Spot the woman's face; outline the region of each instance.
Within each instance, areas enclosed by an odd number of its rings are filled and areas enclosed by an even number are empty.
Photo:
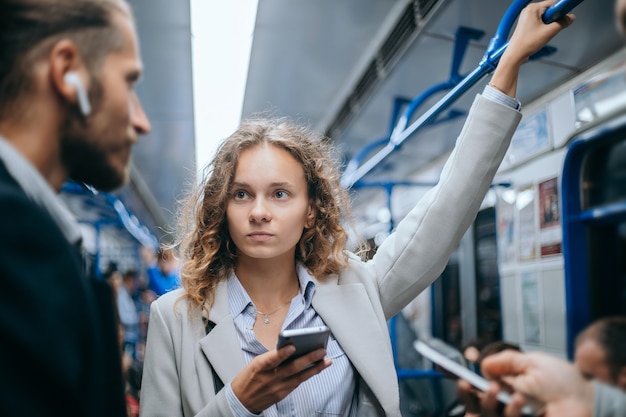
[[[300,163],[284,149],[270,145],[258,145],[244,151],[240,154],[228,200],[226,214],[230,235],[237,248],[240,261],[246,258],[272,260],[283,258],[287,261],[293,261],[295,254],[295,248],[300,239],[305,227],[310,227],[313,223],[314,215],[309,202],[308,189],[303,169]]]

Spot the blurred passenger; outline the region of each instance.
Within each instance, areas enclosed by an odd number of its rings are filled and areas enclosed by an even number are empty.
[[[520,65],[572,20],[572,15],[555,24],[544,25],[539,17],[548,4],[543,2],[528,5],[484,95],[478,96],[439,183],[416,206],[381,245],[371,261],[366,262],[346,251],[347,233],[341,223],[348,215],[348,195],[339,183],[339,171],[327,142],[302,127],[280,120],[254,120],[246,122],[221,145],[207,175],[188,203],[188,217],[181,217],[183,288],[164,295],[152,303],[142,385],[141,416],[184,416],[283,415],[400,416],[398,385],[386,322],[439,276],[451,253],[475,217],[521,117],[515,95]],[[292,345],[275,350],[279,330],[325,325],[333,331],[326,350],[319,349],[283,365],[295,349]]]
[[[460,403],[464,405],[464,414],[458,414],[466,417],[478,417],[481,415],[480,400],[482,393],[465,380],[459,379],[457,383],[457,394]],[[521,348],[518,344],[505,341],[496,341],[484,345],[476,357],[475,362],[478,369],[480,369],[480,365],[484,359],[499,352],[509,350],[521,352]]]
[[[514,352],[503,352],[491,356],[482,362],[482,371],[490,377],[504,382],[507,386],[515,391],[512,403],[505,407],[503,412],[499,412],[496,394],[500,386],[495,382],[481,401],[481,407],[486,416],[519,417],[523,404],[528,400],[538,403],[543,407],[546,417],[626,417],[626,393],[619,389],[597,380],[589,381],[578,368],[568,362],[544,353],[533,353],[525,354]],[[615,0],[616,23],[621,33],[626,37],[626,0]],[[622,350],[626,349],[622,344]]]
[[[139,293],[138,304],[139,326],[139,340],[145,340],[147,336],[147,331],[148,323],[149,319],[150,307],[153,301],[157,299],[157,295],[151,290],[147,288],[142,288]]]
[[[134,361],[130,367],[126,371],[126,397],[128,413],[128,417],[138,417],[140,408],[141,383],[142,369],[142,365],[140,362]]]
[[[147,270],[148,288],[154,292],[157,296],[157,297],[180,287],[180,278],[179,274],[178,261],[175,256],[173,250],[169,248],[162,248],[157,254],[156,259],[156,263],[149,265]]]
[[[140,281],[139,274],[135,269],[128,269],[123,275],[123,284],[130,297],[136,302],[138,300],[139,296]]]
[[[618,387],[626,392],[626,317],[615,316],[597,320],[590,325],[577,336],[575,344],[575,364],[586,377],[595,379]]]
[[[117,263],[113,262],[110,262],[103,273],[103,278],[105,282],[109,285],[112,290],[113,296],[117,295],[118,288],[122,286],[123,280],[123,275],[119,272]]]
[[[1,0],[0,5],[0,218],[0,335],[0,416],[57,416],[114,417],[126,415],[120,353],[117,337],[114,302],[109,287],[102,281],[89,276],[82,257],[80,228],[57,194],[68,178],[108,192],[126,182],[131,148],[150,127],[132,87],[142,71],[132,14],[129,6],[124,0]]]
[[[138,308],[133,297],[135,286],[135,272],[131,270],[124,273],[121,279],[116,295],[117,306],[119,314],[120,320],[124,328],[124,350],[135,359],[135,346],[139,339],[140,331]]]
[[[139,410],[139,400],[131,391],[129,378],[132,378],[131,374],[136,362],[128,352],[122,350],[122,369],[124,385],[124,392],[126,407],[126,417],[137,417]],[[123,336],[120,342],[122,348],[124,344]],[[121,330],[121,334],[123,335],[123,330]],[[122,327],[120,323],[120,328]]]
[[[480,339],[473,339],[464,346],[462,350],[463,356],[471,365],[476,364],[480,355],[480,350],[484,347],[485,343]]]
[[[115,301],[119,334],[119,343],[122,354],[122,373],[124,381],[127,417],[137,417],[139,412],[139,393],[135,388],[138,375],[138,369],[141,369],[141,363],[137,358],[137,348],[139,332],[139,322],[137,308],[130,294],[134,286],[135,273],[131,270],[123,274],[119,271],[116,262],[111,262],[104,274],[104,279],[112,288]],[[140,352],[141,358],[143,358],[143,352]]]
[[[162,248],[157,255],[157,268],[148,271],[149,283],[149,288],[153,290],[158,296],[162,295],[167,292],[171,291],[180,287],[179,267],[178,260],[175,256],[174,251],[169,248]]]

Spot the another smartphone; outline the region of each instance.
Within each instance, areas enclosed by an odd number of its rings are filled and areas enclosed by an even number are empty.
[[[285,361],[284,363],[291,361],[312,351],[322,348],[326,348],[331,329],[325,326],[320,326],[318,327],[314,327],[289,330],[283,330],[279,335],[277,346],[277,350],[285,346],[291,344],[296,347],[296,352]]]
[[[414,342],[414,348],[422,355],[456,376],[467,381],[476,388],[482,391],[486,391],[489,386],[489,381],[439,352],[431,346],[419,340]],[[522,411],[523,415],[535,416],[540,407],[527,404],[523,407]],[[497,395],[498,400],[505,404],[510,403],[511,397],[509,393],[505,391],[500,391]]]

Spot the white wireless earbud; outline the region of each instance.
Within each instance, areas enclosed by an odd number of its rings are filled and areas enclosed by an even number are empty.
[[[87,93],[80,78],[76,72],[67,72],[64,77],[64,82],[71,85],[75,87],[76,91],[79,108],[81,112],[84,116],[88,116],[91,112],[91,108],[87,94]]]

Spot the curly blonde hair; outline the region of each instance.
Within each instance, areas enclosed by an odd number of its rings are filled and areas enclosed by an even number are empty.
[[[341,221],[351,221],[348,193],[340,185],[338,164],[334,157],[333,148],[325,138],[316,135],[306,126],[297,125],[283,118],[275,119],[260,118],[244,121],[234,133],[222,142],[212,162],[205,168],[199,185],[193,189],[183,203],[179,219],[177,240],[181,259],[181,282],[190,305],[189,312],[200,307],[207,315],[214,300],[214,291],[219,282],[226,279],[234,269],[237,261],[237,249],[231,239],[227,225],[226,210],[239,156],[244,150],[263,144],[268,144],[286,150],[302,165],[308,187],[308,195],[316,215],[313,226],[304,231],[297,245],[295,260],[302,263],[314,277],[323,279],[347,266],[347,255],[344,250],[348,237]]]

